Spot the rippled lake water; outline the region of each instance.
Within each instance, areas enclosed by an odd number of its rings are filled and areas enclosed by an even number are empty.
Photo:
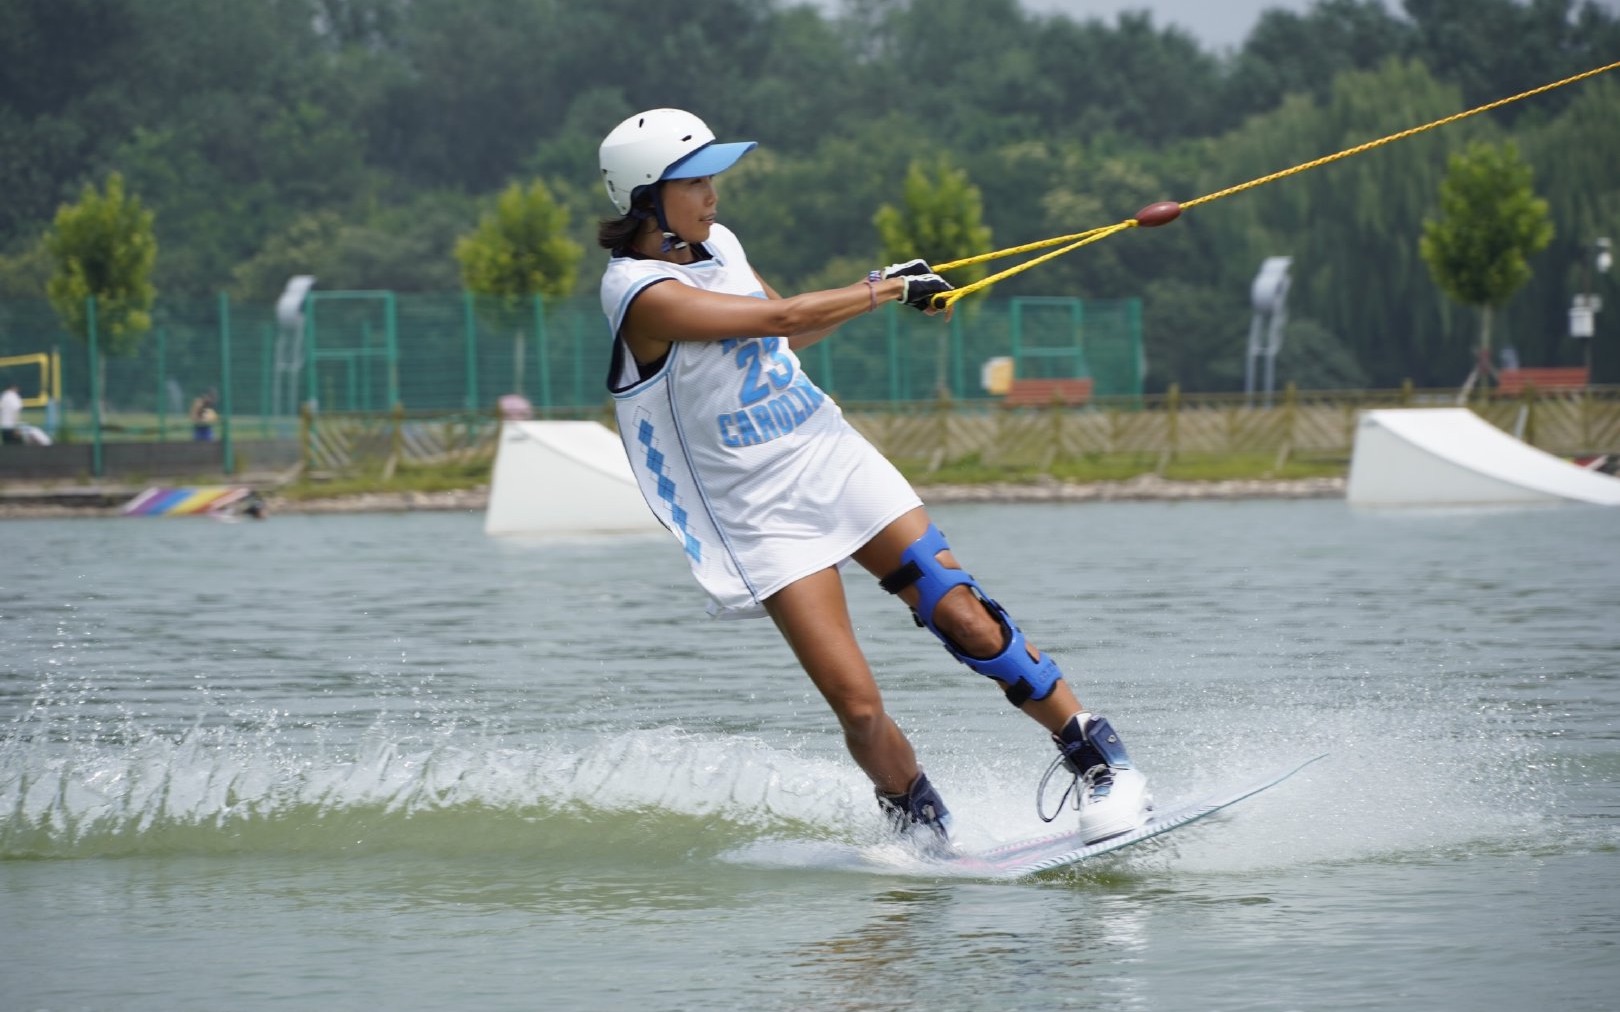
[[[1620,513],[1593,508],[1407,514],[1354,512],[1341,501],[1223,503],[940,506],[934,515],[969,568],[1064,665],[1088,705],[1113,717],[1161,802],[1175,802],[1325,750],[1329,758],[1224,815],[1105,861],[1012,884],[962,878],[885,844],[867,783],[845,755],[833,720],[767,622],[710,622],[678,551],[660,539],[487,539],[476,514],[279,517],[254,525],[171,519],[7,521],[0,531],[0,995],[15,1009],[611,1009],[1614,1009],[1620,981]],[[959,844],[978,849],[1041,830],[1033,793],[1051,746],[987,681],[956,665],[866,576],[848,572],[851,603],[889,704],[955,812]]]

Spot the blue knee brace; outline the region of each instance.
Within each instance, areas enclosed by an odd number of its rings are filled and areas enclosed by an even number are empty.
[[[917,623],[931,631],[955,658],[973,670],[1001,683],[1004,693],[1013,705],[1020,706],[1027,701],[1045,699],[1063,674],[1051,657],[1043,653],[1039,661],[1032,660],[1023,635],[1004,608],[987,596],[972,576],[963,570],[946,567],[938,561],[937,554],[949,548],[943,534],[931,523],[925,533],[902,553],[902,565],[879,582],[890,594],[897,594],[909,587],[916,586],[921,596],[913,610]],[[1005,643],[1000,653],[990,658],[978,658],[967,654],[932,620],[939,601],[956,586],[966,586],[1003,628]]]

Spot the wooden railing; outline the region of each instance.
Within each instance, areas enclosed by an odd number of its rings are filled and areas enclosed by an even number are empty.
[[[388,413],[312,413],[306,408],[300,416],[300,441],[302,470],[308,475],[332,475],[377,472],[387,478],[403,463],[425,466],[493,460],[497,444],[500,421],[494,413],[410,413],[398,408]]]
[[[1183,394],[1173,387],[1167,394],[1128,398],[1097,398],[1077,407],[1049,401],[1037,406],[1009,407],[999,399],[874,405],[844,404],[845,415],[888,457],[925,471],[974,457],[988,465],[1045,469],[1062,460],[1113,454],[1148,455],[1168,460],[1185,455],[1270,454],[1280,463],[1296,455],[1349,461],[1359,411],[1376,408],[1456,406],[1456,390],[1416,390],[1409,387],[1400,390],[1299,392],[1289,387],[1268,407],[1240,394]],[[469,463],[494,459],[500,424],[494,413],[305,414],[299,436],[307,473],[390,472],[400,464]],[[1469,406],[1492,424],[1556,455],[1620,453],[1620,386],[1542,392],[1529,385],[1516,396],[1479,396]],[[590,418],[612,425],[610,412],[602,411],[558,413],[553,417]]]
[[[1168,460],[1183,455],[1271,454],[1281,463],[1295,455],[1349,461],[1358,415],[1369,408],[1456,406],[1455,390],[1420,391],[1409,387],[1401,390],[1303,392],[1285,390],[1269,408],[1241,395],[1210,394],[1184,395],[1173,388],[1168,394],[1131,398],[1099,398],[1079,408],[1054,405],[1009,411],[995,402],[940,402],[898,410],[890,406],[845,405],[851,422],[892,458],[932,471],[949,462],[975,458],[990,466],[1047,469],[1060,460],[1121,454],[1152,455]],[[1529,387],[1516,397],[1478,397],[1470,406],[1489,422],[1551,453],[1565,456],[1620,452],[1620,386],[1541,392]]]

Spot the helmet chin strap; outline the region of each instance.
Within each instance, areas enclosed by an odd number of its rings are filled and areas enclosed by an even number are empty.
[[[658,214],[658,231],[664,233],[664,241],[657,247],[661,253],[668,253],[673,249],[687,249],[687,241],[669,230],[669,222],[664,215],[664,198],[658,194],[653,193],[653,208]]]
[[[688,247],[689,243],[671,230],[667,220],[661,198],[661,188],[655,186],[650,195],[652,209],[651,213],[643,207],[633,205],[629,213],[632,217],[642,220],[656,220],[661,236],[660,250],[664,253]]]
[[[673,250],[686,248],[688,243],[671,230],[666,218],[661,196],[662,186],[654,187],[652,198],[654,209],[662,237],[661,246],[661,252],[667,253]]]

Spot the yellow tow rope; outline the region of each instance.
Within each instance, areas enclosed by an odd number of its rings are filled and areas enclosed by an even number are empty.
[[[1061,247],[1008,269],[934,297],[933,304],[936,309],[947,309],[961,298],[1074,250],[1131,228],[1161,226],[1174,220],[1185,210],[1235,194],[1364,152],[1519,101],[1620,68],[1620,60],[1590,70],[1418,126],[1414,127],[1184,202],[1164,201],[1148,205],[1131,218],[1114,224],[935,265],[933,270],[940,272],[1055,246]]]

